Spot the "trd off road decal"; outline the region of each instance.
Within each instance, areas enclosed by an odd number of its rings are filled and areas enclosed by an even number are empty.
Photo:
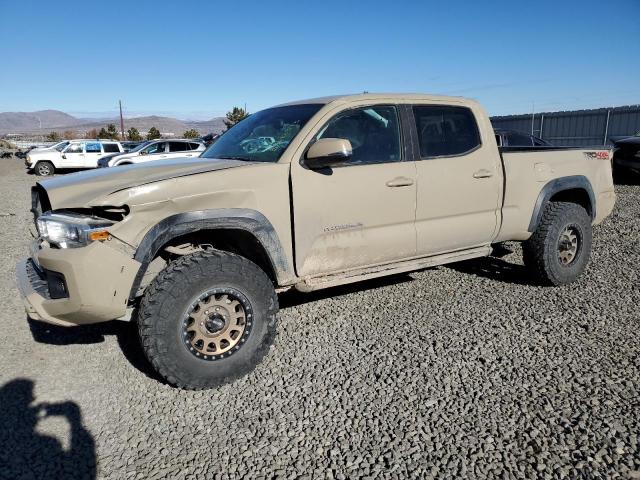
[[[608,160],[609,158],[609,152],[605,151],[587,151],[589,152],[584,152],[584,155],[586,159],[591,159]]]

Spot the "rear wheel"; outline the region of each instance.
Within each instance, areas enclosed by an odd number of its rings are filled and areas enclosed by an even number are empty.
[[[583,207],[574,203],[560,202],[551,202],[546,206],[540,222],[535,232],[523,245],[524,262],[537,276],[542,283],[550,285],[563,285],[573,282],[583,273],[589,260],[592,241],[592,233],[591,218]]]
[[[168,266],[148,287],[141,303],[138,322],[140,337],[145,354],[159,374],[170,383],[182,388],[199,389],[215,387],[232,381],[250,372],[264,357],[275,338],[276,328],[277,298],[272,283],[262,270],[244,257],[224,252],[208,250],[182,257]]]
[[[49,176],[55,174],[55,167],[51,162],[47,161],[41,161],[36,164],[34,170],[37,176]]]

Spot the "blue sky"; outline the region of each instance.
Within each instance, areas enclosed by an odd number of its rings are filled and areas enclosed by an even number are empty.
[[[111,116],[117,113],[117,100],[122,98],[126,115],[169,115],[185,119],[203,119],[221,115],[235,105],[247,105],[250,112],[289,100],[340,93],[369,92],[419,92],[453,94],[477,98],[493,114],[502,114],[640,103],[640,0],[535,0],[437,1],[248,1],[156,2],[24,1],[0,0],[0,16],[4,19],[0,33],[0,111],[29,111],[53,107],[80,116]]]

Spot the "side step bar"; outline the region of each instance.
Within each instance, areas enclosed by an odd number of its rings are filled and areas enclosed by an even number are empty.
[[[294,285],[295,289],[302,292],[309,292],[317,290],[371,279],[383,276],[409,272],[431,267],[490,255],[492,251],[492,247],[489,245],[470,249],[442,254],[433,256],[407,260],[400,262],[353,270],[338,273],[319,277],[308,277],[299,282]]]

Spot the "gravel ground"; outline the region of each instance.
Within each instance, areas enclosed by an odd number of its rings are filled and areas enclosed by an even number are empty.
[[[183,392],[158,381],[142,357],[131,323],[117,322],[85,328],[61,329],[27,322],[14,282],[14,264],[28,251],[29,189],[35,178],[25,174],[18,160],[1,160],[0,165],[0,221],[3,245],[0,269],[0,291],[5,299],[0,316],[3,328],[0,349],[0,478],[242,478],[640,478],[640,272],[640,185],[618,185],[618,205],[613,215],[595,231],[593,259],[585,275],[574,285],[561,288],[534,287],[522,267],[519,245],[509,245],[504,257],[479,260],[312,294],[282,294],[277,345],[253,374],[215,391]]]

